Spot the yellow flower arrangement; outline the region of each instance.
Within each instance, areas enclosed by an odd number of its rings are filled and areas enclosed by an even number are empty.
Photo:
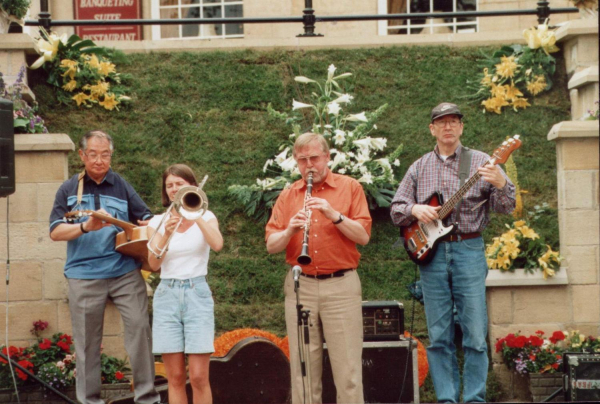
[[[487,244],[486,249],[486,257],[489,269],[499,269],[503,271],[513,271],[517,268],[523,268],[528,272],[532,273],[535,269],[539,268],[543,271],[544,280],[555,275],[555,271],[559,269],[561,258],[558,252],[552,250],[552,248],[541,240],[539,235],[531,228],[527,224],[524,220],[519,220],[514,222],[511,226],[507,225],[508,230],[498,237],[494,237],[491,243]]]
[[[477,90],[472,97],[479,100],[484,112],[501,114],[504,107],[512,107],[515,112],[531,106],[530,100],[524,97],[525,92],[533,96],[550,89],[552,84],[550,78],[555,70],[555,59],[550,54],[559,50],[555,44],[556,40],[554,32],[550,30],[546,24],[543,24],[525,31],[524,36],[528,44],[527,46],[518,45],[506,46],[495,52],[492,57],[488,57],[478,83],[471,82],[470,87]]]
[[[37,42],[37,48],[41,56],[32,66],[32,68],[42,67],[49,73],[47,81],[57,89],[56,93],[59,103],[67,104],[74,101],[78,107],[84,106],[90,108],[97,104],[107,110],[119,109],[121,104],[131,99],[124,94],[125,90],[122,84],[124,78],[128,76],[117,73],[115,64],[108,60],[113,51],[96,46],[91,40],[83,40],[76,35],[59,37],[55,34],[42,30],[42,37]]]

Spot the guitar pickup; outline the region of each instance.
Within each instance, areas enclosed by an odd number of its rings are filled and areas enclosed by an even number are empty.
[[[429,237],[429,233],[425,225],[426,224],[420,223],[419,222],[419,226],[421,230],[422,230],[426,237]]]
[[[417,247],[416,244],[412,238],[410,238],[409,240],[408,238],[407,246],[410,252],[414,252],[415,251]]]
[[[422,233],[419,231],[414,232],[416,233],[417,237],[418,237],[420,242],[423,243],[425,242],[425,238],[424,238]]]

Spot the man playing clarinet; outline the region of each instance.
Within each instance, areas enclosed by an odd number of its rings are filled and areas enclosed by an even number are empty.
[[[292,273],[288,273],[285,282],[285,311],[287,331],[289,336],[292,391],[292,403],[321,403],[323,339],[326,340],[339,403],[364,403],[362,379],[362,307],[361,284],[357,271],[360,255],[355,244],[365,245],[369,242],[372,223],[364,191],[358,181],[346,176],[332,173],[327,165],[330,159],[329,147],[325,138],[320,134],[306,133],[297,138],[292,151],[302,177],[279,195],[266,229],[266,241],[268,253],[273,254],[286,250],[286,262],[292,266],[299,265],[298,258],[301,254],[308,254],[310,263],[303,265],[299,283],[300,302],[305,310],[309,310],[309,355],[311,392],[307,391],[301,370],[297,328],[298,321]],[[308,176],[312,176],[312,192],[307,192]]]

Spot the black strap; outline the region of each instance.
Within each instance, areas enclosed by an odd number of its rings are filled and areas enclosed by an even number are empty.
[[[472,157],[472,152],[469,148],[462,146],[461,154],[459,164],[459,181],[460,179],[459,189],[463,186],[468,179],[470,174],[470,169]],[[455,222],[458,223],[459,221],[460,214],[460,210],[462,203],[463,199],[461,199],[456,206],[455,211],[456,209]]]

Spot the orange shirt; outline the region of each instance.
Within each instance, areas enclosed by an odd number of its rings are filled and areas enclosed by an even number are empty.
[[[302,266],[303,272],[314,275],[331,273],[341,269],[357,268],[360,256],[355,243],[346,237],[337,227],[318,210],[313,210],[309,235],[309,254],[312,259],[311,265]],[[333,208],[347,217],[360,223],[370,236],[372,222],[364,192],[361,185],[354,178],[334,173],[330,171],[325,180],[319,187],[313,187],[312,197],[321,198],[327,200]],[[266,241],[271,234],[285,230],[289,224],[291,217],[304,207],[306,187],[305,181],[301,179],[280,194],[273,209],[272,215],[266,227]],[[304,231],[300,230],[292,237],[286,248],[286,262],[290,265],[299,265],[296,258],[301,254]]]

